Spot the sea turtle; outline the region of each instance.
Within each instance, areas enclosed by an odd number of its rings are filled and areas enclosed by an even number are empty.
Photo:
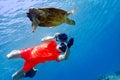
[[[55,27],[63,23],[66,23],[71,25],[75,25],[75,21],[68,18],[68,14],[69,15],[74,13],[76,9],[74,9],[68,12],[64,10],[57,8],[31,8],[27,11],[26,15],[27,13],[27,17],[31,20],[32,24],[32,31],[33,33],[38,26],[43,27]]]

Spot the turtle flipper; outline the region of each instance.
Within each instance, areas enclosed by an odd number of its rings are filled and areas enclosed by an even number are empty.
[[[32,23],[32,32],[34,32],[38,26],[38,21],[39,23],[38,19],[34,18],[31,20],[33,20]]]
[[[66,19],[66,23],[71,25],[75,25],[75,21],[68,18]]]
[[[37,27],[38,26],[32,23],[32,31],[33,33],[36,29]]]
[[[67,14],[68,15],[75,13],[77,9],[75,7],[75,9],[68,11]]]

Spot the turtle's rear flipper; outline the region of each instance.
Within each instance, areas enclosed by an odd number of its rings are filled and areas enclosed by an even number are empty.
[[[66,23],[71,25],[75,25],[75,21],[68,18],[66,19]]]
[[[77,9],[76,8],[72,10],[67,12],[68,15],[75,13]]]

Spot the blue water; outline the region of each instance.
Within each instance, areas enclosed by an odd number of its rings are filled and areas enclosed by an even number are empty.
[[[75,38],[75,42],[73,47],[71,49],[71,53],[69,59],[66,61],[60,62],[58,63],[54,61],[48,62],[44,64],[40,64],[36,66],[39,70],[35,77],[33,79],[27,78],[22,80],[97,80],[100,75],[119,70],[120,70],[120,0],[0,0],[0,80],[12,80],[11,75],[16,71],[22,67],[24,61],[21,59],[7,60],[6,55],[7,54],[12,50],[18,49],[22,49],[27,47],[31,47],[37,45],[41,43],[40,40],[41,38],[48,35],[52,35],[57,32],[64,32]],[[55,7],[63,9],[68,11],[72,9],[77,8],[77,11],[73,14],[68,16],[76,21],[76,25],[75,26],[71,26],[67,24],[63,24],[55,28],[46,28],[38,27],[34,34],[31,31],[31,24],[30,20],[26,17],[26,11],[31,7],[47,7],[45,6]]]

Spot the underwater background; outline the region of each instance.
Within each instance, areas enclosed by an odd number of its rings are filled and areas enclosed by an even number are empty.
[[[40,39],[43,37],[50,35],[52,35],[57,32],[63,32],[68,34],[73,37],[74,37],[75,41],[73,46],[71,48],[71,53],[69,59],[66,61],[57,62],[53,61],[44,63],[45,64],[40,64],[35,67],[39,69],[39,70],[35,76],[35,77],[31,79],[29,78],[21,79],[24,80],[98,80],[99,76],[100,76],[107,73],[116,71],[120,71],[120,0],[0,0],[0,80],[12,80],[12,74],[18,70],[23,66],[23,62],[25,62],[21,59],[17,59],[9,60],[6,58],[6,54],[13,50],[20,49],[21,49],[41,44]],[[32,32],[31,23],[29,19],[27,18],[26,14],[27,10],[32,7],[38,8],[43,7],[54,7],[63,9],[67,11],[69,11],[75,8],[77,9],[75,13],[70,15],[69,18],[75,20],[76,24],[77,25],[73,26],[66,24],[65,23],[61,25],[54,28],[47,28],[41,27],[37,28],[35,32],[33,34]]]

